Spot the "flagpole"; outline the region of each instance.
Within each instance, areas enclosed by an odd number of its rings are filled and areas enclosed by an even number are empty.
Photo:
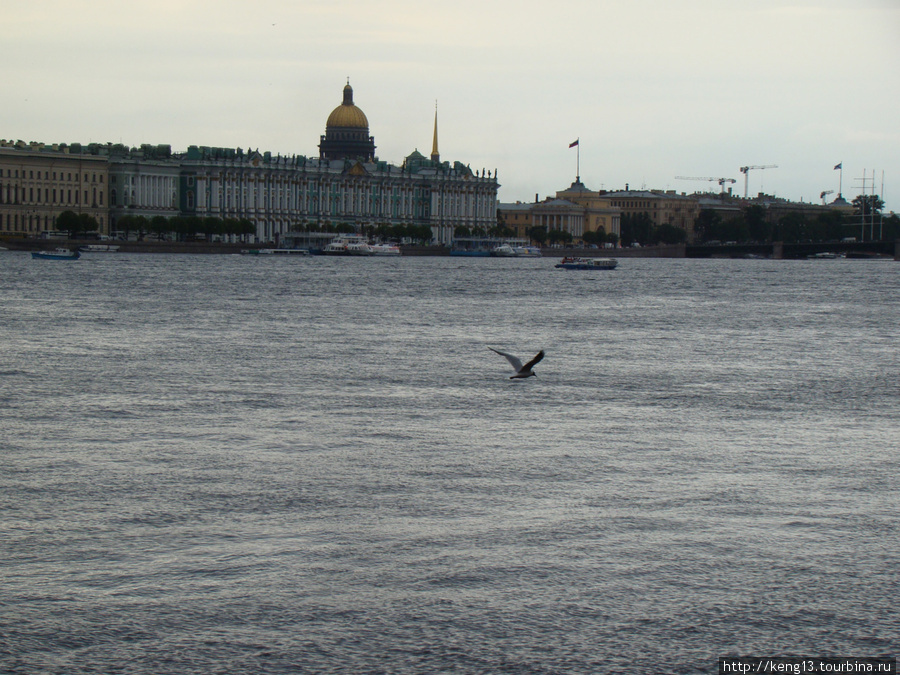
[[[572,147],[576,147],[576,183],[580,183],[580,137],[573,142],[569,144],[569,150]]]

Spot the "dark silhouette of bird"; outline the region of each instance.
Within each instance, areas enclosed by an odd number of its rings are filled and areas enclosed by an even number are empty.
[[[510,354],[488,347],[492,351],[505,357],[517,373],[509,379],[519,379],[537,375],[531,369],[544,358],[545,352],[542,350],[528,362],[523,365],[519,358]]]

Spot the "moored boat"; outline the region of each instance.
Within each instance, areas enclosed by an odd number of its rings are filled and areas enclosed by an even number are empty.
[[[348,235],[335,238],[324,248],[323,253],[327,255],[356,256],[365,256],[372,255],[372,252],[364,237],[357,235]]]
[[[310,255],[310,251],[306,249],[292,248],[259,248],[257,249],[242,249],[240,254],[247,255],[276,255],[280,256],[289,255],[295,255],[306,256]]]
[[[564,257],[561,262],[555,265],[556,268],[564,269],[587,270],[614,270],[618,263],[617,259],[611,258],[595,258],[573,257]]]
[[[78,250],[81,252],[117,252],[121,248],[117,245],[99,244],[88,244],[80,246]]]
[[[504,243],[492,249],[489,254],[493,257],[542,257],[541,248],[527,245],[519,245],[508,243]]]
[[[73,251],[65,248],[57,248],[51,251],[32,251],[32,259],[61,260],[76,260],[80,258],[80,252],[77,250]]]
[[[402,254],[398,245],[385,243],[383,244],[369,244],[369,248],[371,252],[371,255],[380,256],[398,256]]]

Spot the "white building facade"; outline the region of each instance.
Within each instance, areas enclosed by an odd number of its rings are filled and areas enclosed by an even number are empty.
[[[374,155],[374,138],[368,135],[368,119],[352,102],[352,90],[348,84],[344,89],[344,102],[331,113],[321,140],[319,157],[285,156],[243,150],[192,146],[180,159],[180,212],[190,216],[248,219],[255,224],[258,241],[276,242],[295,229],[322,229],[347,224],[359,232],[383,225],[430,226],[435,243],[449,244],[458,226],[490,228],[497,224],[497,172],[474,172],[462,163],[441,162],[437,149],[436,120],[434,146],[430,159],[414,150],[399,167],[379,160]]]

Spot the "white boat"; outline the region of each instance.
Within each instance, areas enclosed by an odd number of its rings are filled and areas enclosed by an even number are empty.
[[[288,255],[295,255],[306,256],[310,255],[309,250],[305,249],[268,248],[261,248],[257,249],[245,249],[241,250],[241,254],[248,255],[277,255],[281,256]]]
[[[326,255],[337,255],[348,256],[352,255],[359,256],[365,256],[372,255],[372,252],[364,237],[357,235],[338,236],[325,246],[323,253]]]
[[[522,245],[510,243],[504,243],[493,248],[490,252],[491,257],[542,257],[541,248],[528,245]]]
[[[555,265],[556,268],[564,269],[585,270],[614,270],[618,263],[617,259],[611,258],[595,258],[573,257],[564,257],[561,262]]]
[[[79,247],[79,251],[84,252],[117,252],[121,248],[117,245],[99,244],[87,244]]]
[[[369,244],[369,248],[371,252],[371,255],[380,256],[399,256],[401,253],[399,246],[392,244]]]

